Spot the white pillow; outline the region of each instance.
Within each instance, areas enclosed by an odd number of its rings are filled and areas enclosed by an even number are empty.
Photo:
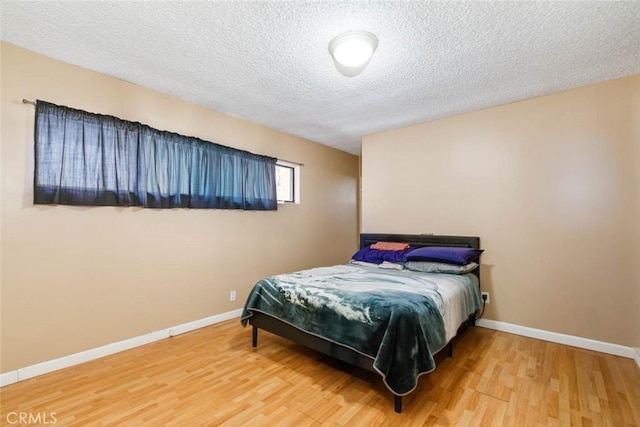
[[[401,270],[405,267],[400,263],[396,263],[385,261],[382,262],[382,263],[378,265],[378,268],[385,269]]]
[[[378,268],[383,269],[388,269],[401,270],[405,267],[400,263],[394,263],[385,261],[380,264],[370,263],[351,259],[348,264],[351,264],[368,267]]]
[[[357,265],[362,266],[369,267],[378,268],[379,265],[374,263],[370,263],[362,261],[351,259],[349,262],[349,264]]]
[[[478,264],[474,262],[469,263],[465,265],[459,265],[439,262],[425,261],[407,261],[404,265],[406,269],[414,271],[429,273],[462,274],[468,273],[474,270],[478,267]]]

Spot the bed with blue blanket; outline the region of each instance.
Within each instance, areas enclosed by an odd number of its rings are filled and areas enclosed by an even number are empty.
[[[435,370],[434,355],[449,345],[450,355],[452,341],[461,325],[472,323],[480,306],[479,270],[463,275],[425,273],[406,270],[389,270],[365,265],[345,264],[307,270],[265,278],[256,283],[247,300],[241,317],[242,325],[253,325],[253,345],[257,346],[257,332],[260,328],[292,340],[339,359],[378,373],[389,390],[394,394],[396,411],[400,413],[402,404],[401,397],[410,393],[416,388],[419,376]],[[458,246],[479,248],[479,239],[472,237],[362,234],[361,248],[379,241],[407,242],[413,246]]]

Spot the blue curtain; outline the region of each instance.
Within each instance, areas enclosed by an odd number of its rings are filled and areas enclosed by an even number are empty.
[[[138,206],[157,208],[196,208],[262,210],[277,210],[275,171],[276,159],[165,131],[160,131],[139,123],[122,120],[115,117],[90,113],[38,100],[36,104],[34,204]]]

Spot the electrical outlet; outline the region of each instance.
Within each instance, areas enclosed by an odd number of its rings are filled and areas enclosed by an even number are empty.
[[[229,300],[231,301],[235,301],[236,299],[236,291],[234,290],[232,291],[230,291],[230,293]]]
[[[490,303],[490,297],[489,292],[481,292],[482,298],[485,303],[488,304]]]

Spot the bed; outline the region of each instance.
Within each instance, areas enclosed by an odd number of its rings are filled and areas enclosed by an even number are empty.
[[[480,307],[480,267],[462,275],[424,273],[405,270],[388,270],[364,265],[347,264],[311,269],[263,279],[256,283],[247,300],[241,318],[242,325],[252,325],[252,346],[257,347],[258,330],[263,329],[340,360],[381,375],[386,386],[393,393],[395,412],[402,412],[402,397],[410,393],[416,388],[419,376],[435,370],[434,355],[445,349],[450,357],[453,351],[453,339],[461,328],[475,324],[475,313]],[[381,234],[360,234],[360,248],[365,248],[377,242],[403,242],[415,247],[442,246],[480,249],[479,237],[426,235]]]

